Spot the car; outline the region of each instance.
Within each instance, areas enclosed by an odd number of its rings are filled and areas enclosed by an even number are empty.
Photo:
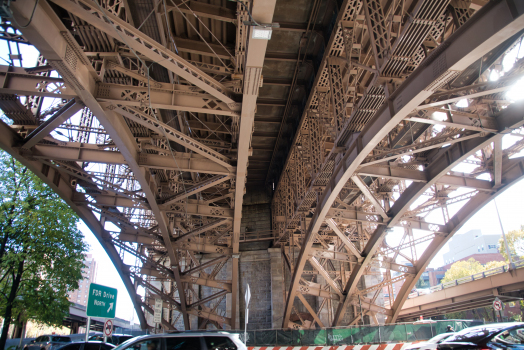
[[[437,349],[437,345],[444,341],[451,336],[455,334],[456,333],[450,332],[448,333],[444,333],[437,335],[426,342],[424,342],[416,343],[412,345],[405,348],[404,350],[432,350]]]
[[[114,350],[247,350],[247,348],[240,339],[238,334],[223,332],[181,332],[183,333],[163,334],[159,334],[140,336],[131,339],[117,346]]]
[[[113,334],[113,335],[107,338],[107,342],[112,344],[116,346],[134,337],[133,335],[121,334]],[[103,334],[97,334],[90,337],[89,336],[89,340],[99,341],[103,341],[105,339],[104,338]]]
[[[524,323],[518,322],[513,322],[509,323],[497,323],[467,328],[461,331],[456,333],[437,346],[437,350],[489,350],[520,349],[524,349]]]
[[[65,342],[66,343],[71,343],[71,338],[67,336],[51,335],[42,335],[33,340],[31,340],[28,344],[24,346],[24,350],[55,350],[59,347],[63,346]]]
[[[68,344],[56,349],[57,350],[111,350],[115,348],[113,344],[101,342],[102,341],[91,341],[85,342],[75,342]]]

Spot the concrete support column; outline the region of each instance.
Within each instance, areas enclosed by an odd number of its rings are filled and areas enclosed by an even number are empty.
[[[284,286],[284,278],[282,269],[283,265],[282,257],[280,248],[269,248],[268,251],[270,256],[270,260],[271,284],[271,300],[272,322],[272,328],[279,328],[281,327],[284,308],[284,300],[283,296]]]

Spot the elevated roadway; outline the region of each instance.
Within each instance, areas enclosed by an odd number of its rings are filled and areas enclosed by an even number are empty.
[[[448,313],[462,311],[482,307],[491,307],[494,300],[498,297],[503,303],[515,301],[518,302],[524,298],[524,261],[520,260],[515,265],[515,269],[509,270],[508,266],[501,267],[460,279],[435,286],[431,288],[430,293],[418,296],[413,294],[405,302],[399,315],[399,321],[402,322],[416,319],[421,316],[428,318]]]

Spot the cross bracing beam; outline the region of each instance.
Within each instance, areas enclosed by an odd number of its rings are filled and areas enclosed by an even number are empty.
[[[425,251],[423,256],[419,260],[415,266],[417,270],[417,274],[407,280],[401,289],[392,307],[393,313],[393,317],[387,321],[391,323],[395,322],[406,299],[409,293],[407,289],[410,285],[414,285],[413,278],[420,278],[421,274],[427,266],[436,253],[468,219],[487,203],[515,183],[524,177],[523,159],[515,158],[517,159],[505,159],[502,165],[502,182],[503,186],[496,192],[480,192],[469,200],[446,225],[450,233],[448,236],[436,236]],[[508,107],[498,118],[502,125],[501,130],[502,132],[506,127],[511,128],[520,127],[524,125],[524,120],[522,112],[524,105],[521,103]],[[492,142],[503,136],[498,134],[485,141]]]
[[[113,38],[122,42],[132,49],[139,52],[150,60],[159,64],[223,102],[227,104],[232,110],[239,110],[240,104],[236,103],[229,95],[229,90],[209,76],[197,68],[169,50],[168,50],[129,24],[93,3],[85,0],[70,1],[62,0],[56,0],[54,2],[76,16],[87,22]]]
[[[177,286],[183,286],[180,277],[180,268],[178,256],[170,243],[170,238],[167,215],[161,211],[156,202],[156,194],[150,188],[146,169],[138,164],[138,146],[132,134],[122,118],[112,111],[105,111],[96,100],[95,91],[99,77],[89,61],[74,39],[47,3],[40,3],[35,6],[31,5],[26,1],[21,1],[11,6],[14,16],[24,20],[33,19],[23,31],[24,36],[32,42],[47,61],[62,76],[68,87],[72,88],[76,94],[96,117],[110,136],[119,151],[120,162],[125,162],[134,175],[135,179],[139,182],[154,216],[163,239],[171,264]],[[189,330],[189,319],[186,310],[185,289],[179,288],[179,295],[182,315],[185,327]],[[201,81],[198,85],[206,92],[217,92],[217,90]],[[223,98],[224,103],[231,102],[230,98]],[[217,93],[215,97],[223,97],[223,93]],[[84,12],[79,5],[71,3],[79,9]],[[164,57],[157,53],[157,58]],[[192,74],[186,71],[185,75]],[[174,58],[169,62],[175,62]],[[29,8],[34,9],[34,13]],[[99,17],[101,22],[103,17]],[[143,40],[140,45],[144,45]],[[183,67],[183,63],[178,63]],[[198,77],[193,77],[198,81]],[[33,149],[41,146],[37,145]]]
[[[301,247],[299,258],[294,270],[291,287],[288,294],[283,323],[283,327],[287,327],[300,277],[315,236],[343,187],[364,160],[385,137],[417,106],[422,103],[447,82],[452,80],[471,64],[495,47],[502,41],[511,37],[524,28],[522,17],[524,7],[499,1],[489,3],[449,38],[443,46],[432,55],[396,90],[391,94],[383,105],[375,112],[374,116],[358,136],[342,132],[335,144],[344,145],[345,150],[335,164],[334,170],[321,196]],[[385,235],[385,227],[380,224],[373,233],[363,250],[364,262],[354,269],[344,290],[344,295],[351,295],[364,271],[364,267],[369,265],[371,258],[376,252]],[[344,301],[340,303],[333,324],[338,325],[348,303]],[[483,25],[487,19],[497,24],[488,28]],[[398,207],[397,202],[393,205]],[[392,213],[388,212],[390,218]]]
[[[38,144],[31,149],[31,154],[36,158],[51,159],[61,161],[75,161],[96,163],[123,164],[130,165],[122,151],[114,151],[102,150],[97,145],[87,144],[61,142],[62,146],[45,144]],[[196,172],[231,176],[230,170],[221,165],[197,155],[186,153],[174,152],[175,157],[168,155],[164,155],[141,153],[137,158],[136,162],[141,166],[149,168]]]
[[[83,103],[77,99],[73,98],[48,119],[34,130],[25,138],[24,143],[22,147],[28,149],[35,145],[42,140],[63,123],[83,108],[85,107]]]
[[[231,221],[226,218],[224,219],[219,219],[209,223],[205,225],[195,229],[180,236],[175,239],[175,242],[177,242],[189,239],[206,231],[210,230],[219,226],[230,222]]]
[[[149,115],[144,113],[135,107],[116,104],[117,105],[111,104],[108,105],[102,104],[106,109],[112,109],[121,114],[125,117],[154,131],[163,136],[164,134],[171,141],[175,142],[227,168],[231,168],[230,161],[227,157],[219,153],[188,136]]]
[[[406,180],[410,180],[416,182],[428,182],[428,176],[427,171],[415,170],[400,167],[386,166],[364,166],[356,171],[360,175],[371,176],[385,178]],[[493,190],[491,181],[483,180],[478,179],[472,176],[444,175],[438,179],[437,183],[453,186],[467,187],[479,190],[489,191]]]
[[[430,187],[457,165],[473,154],[479,149],[502,137],[502,134],[496,134],[495,136],[472,139],[456,145],[448,149],[440,149],[441,152],[435,156],[435,159],[426,170],[426,173],[431,176],[432,180],[425,182],[413,182],[399,198],[388,213],[391,219],[388,225],[391,226],[403,219],[403,215],[409,208],[412,203]],[[522,126],[524,122],[518,109],[522,104],[512,106],[499,116],[498,120],[500,124],[500,131],[503,131],[507,128],[514,128]],[[370,260],[365,261],[355,269],[349,279],[345,291],[351,294],[356,288],[357,281],[363,273]],[[365,247],[371,251],[375,251],[385,237],[386,231],[379,228]],[[447,223],[446,230],[449,234],[443,236],[439,235],[435,236],[433,242],[440,240],[444,237],[450,237],[453,232]],[[421,272],[416,264],[415,268],[417,272],[413,277],[407,277],[404,286],[412,285],[411,280],[414,276],[418,276]],[[345,305],[341,303],[336,315],[336,320],[345,311]],[[402,305],[398,300],[402,300],[404,294],[399,293],[393,307],[394,309],[397,304]],[[430,261],[423,261],[423,256],[418,262],[425,265],[422,272]],[[394,322],[395,318],[393,313],[393,317],[388,319],[388,323]],[[480,195],[477,195],[468,201],[468,204]],[[488,196],[495,192],[485,192]],[[426,252],[431,248],[432,242],[426,250]]]
[[[0,65],[0,93],[15,94],[25,96],[37,96],[59,98],[70,99],[76,97],[76,92],[71,88],[67,86],[62,78],[42,76],[33,74],[28,74],[24,68]]]
[[[208,94],[204,94],[185,90],[177,90],[175,86],[171,85],[170,88],[145,87],[113,84],[106,84],[98,84],[96,97],[100,102],[104,102],[110,109],[112,105],[117,105],[139,107],[150,104],[154,108],[184,111],[198,113],[205,113],[235,117],[239,117],[239,113],[231,110],[225,103]]]

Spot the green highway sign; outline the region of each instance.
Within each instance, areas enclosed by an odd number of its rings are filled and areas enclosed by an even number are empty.
[[[89,292],[86,315],[90,317],[113,318],[115,317],[116,306],[117,296],[117,289],[104,286],[93,283],[90,284]]]

